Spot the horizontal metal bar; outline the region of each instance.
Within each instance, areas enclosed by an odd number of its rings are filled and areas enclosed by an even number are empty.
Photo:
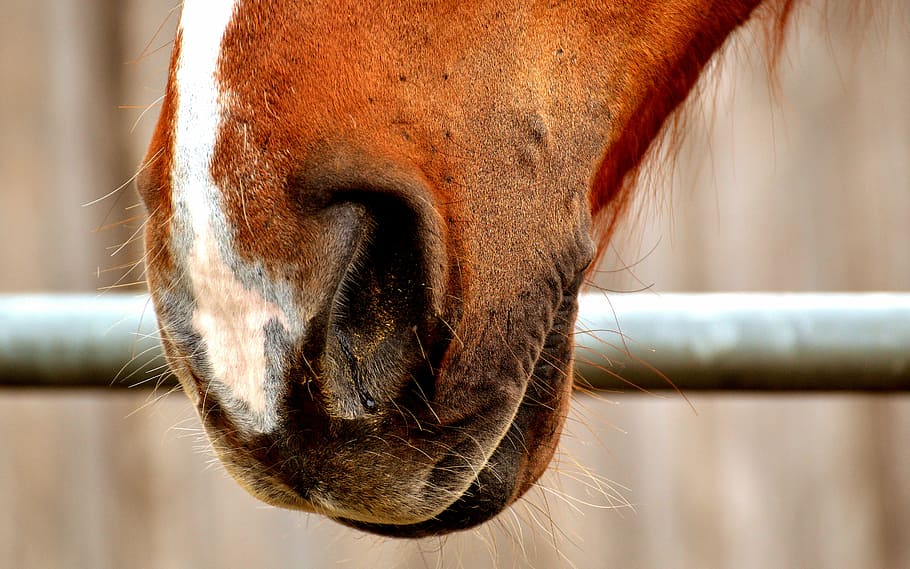
[[[882,391],[910,389],[910,294],[875,293],[861,294],[683,294],[591,295],[582,297],[576,342],[576,369],[582,377],[598,388],[621,387],[631,384],[648,390],[673,385],[686,390],[831,390]]]
[[[910,294],[687,294],[583,295],[576,335],[576,369],[583,381],[597,388],[623,389],[740,390],[807,390],[910,391]],[[158,341],[154,314],[147,296],[108,295],[0,295],[0,386],[59,387],[129,387],[174,383],[166,372]]]
[[[63,294],[59,295],[0,295],[0,385],[39,387],[103,387],[154,384],[156,367],[164,364],[157,333],[156,319],[149,298],[143,295],[106,294],[102,295]],[[159,368],[156,375],[163,373],[165,368]]]

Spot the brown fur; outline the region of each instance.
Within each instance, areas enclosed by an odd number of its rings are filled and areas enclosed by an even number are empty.
[[[363,529],[399,536],[437,534],[473,526],[497,514],[532,486],[552,458],[565,417],[572,384],[572,334],[579,283],[595,253],[592,219],[596,220],[602,247],[627,204],[641,161],[669,116],[687,96],[705,65],[734,29],[747,20],[758,2],[741,1],[443,2],[334,2],[316,7],[286,0],[245,0],[225,35],[218,77],[228,101],[211,171],[221,190],[236,252],[244,263],[261,268],[263,281],[292,283],[297,305],[313,316],[306,339],[280,355],[295,370],[285,378],[279,433],[253,436],[229,418],[215,396],[197,398],[207,429],[227,466],[252,492],[273,503],[324,512]],[[159,309],[165,348],[184,385],[199,393],[208,380],[177,339],[192,335],[179,324],[187,318],[163,298],[181,287],[181,276],[169,244],[169,180],[175,95],[174,69],[140,189],[148,208],[149,283]],[[768,16],[782,29],[793,7],[790,0],[770,2]]]

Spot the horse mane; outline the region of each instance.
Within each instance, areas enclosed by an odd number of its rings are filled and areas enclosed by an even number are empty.
[[[803,21],[807,7],[814,4],[806,0],[768,0],[757,6],[748,19],[717,43],[711,41],[721,30],[708,30],[692,43],[687,60],[680,62],[677,75],[666,78],[661,88],[653,91],[643,109],[605,153],[593,183],[590,201],[598,254],[591,266],[594,271],[619,224],[627,217],[637,189],[643,186],[656,186],[655,181],[663,181],[674,168],[692,116],[699,109],[694,103],[717,82],[718,73],[704,73],[713,61],[717,61],[742,34],[750,34],[764,64],[774,98],[780,98],[780,88],[777,75],[785,42],[792,35],[797,22]],[[863,29],[869,25],[877,4],[852,1],[848,3],[849,21]],[[826,7],[834,3],[816,2],[817,11],[812,15],[826,19]]]

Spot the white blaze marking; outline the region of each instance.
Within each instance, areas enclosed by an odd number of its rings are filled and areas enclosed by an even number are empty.
[[[189,244],[186,261],[196,303],[192,324],[202,338],[215,381],[225,386],[236,402],[243,402],[248,406],[256,429],[265,432],[274,428],[276,421],[274,401],[270,401],[263,387],[267,370],[264,326],[275,318],[287,328],[287,320],[278,306],[265,300],[257,291],[246,289],[223,258],[222,251],[230,251],[229,231],[213,219],[225,217],[217,209],[220,203],[220,192],[211,174],[212,157],[221,121],[220,91],[216,76],[222,37],[233,13],[234,0],[220,1],[186,0],[180,22],[182,40],[176,74],[178,98],[174,155],[174,169],[172,174],[175,238]]]

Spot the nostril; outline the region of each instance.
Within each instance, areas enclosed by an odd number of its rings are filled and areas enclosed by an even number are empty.
[[[367,213],[363,226],[359,250],[350,264],[335,299],[335,314],[348,325],[361,332],[354,340],[373,340],[369,342],[359,341],[357,349],[373,349],[383,338],[398,331],[399,325],[403,320],[414,320],[426,312],[426,284],[423,275],[425,270],[421,252],[420,233],[415,215],[402,205],[386,200],[376,200],[366,207]]]
[[[433,397],[433,372],[447,349],[450,331],[459,321],[459,290],[453,285],[443,208],[436,203],[433,192],[420,176],[398,164],[343,148],[324,149],[318,160],[306,161],[286,181],[287,198],[298,227],[303,285],[299,292],[301,306],[306,306],[307,322],[290,367],[305,372],[318,389],[309,399],[332,416],[353,418],[371,412],[380,412],[394,399],[397,406],[406,402],[398,394],[424,399]]]
[[[325,378],[333,384],[333,395],[343,397],[347,415],[356,415],[376,409],[380,401],[391,399],[404,384],[432,369],[432,362],[420,360],[428,357],[420,345],[434,335],[432,321],[426,317],[430,310],[428,271],[419,215],[404,203],[387,195],[357,195],[366,213],[361,223],[361,236],[356,253],[333,298],[327,332],[325,359],[334,363],[334,377]]]

